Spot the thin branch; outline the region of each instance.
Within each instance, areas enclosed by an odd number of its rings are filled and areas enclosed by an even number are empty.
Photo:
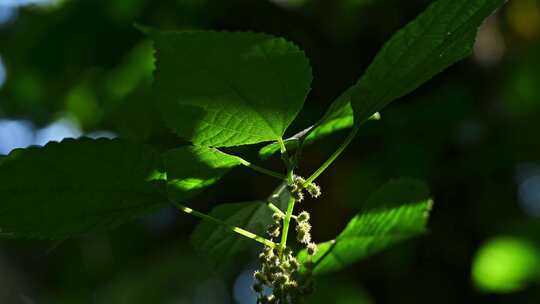
[[[283,227],[281,240],[280,245],[280,246],[283,250],[286,246],[287,241],[290,222],[293,215],[294,206],[295,204],[295,200],[293,196],[290,196],[288,204],[287,211],[283,220]]]
[[[277,246],[277,244],[265,238],[243,229],[229,224],[223,221],[203,213],[199,212],[179,203],[174,203],[175,206],[180,210],[188,214],[198,217],[202,219],[208,220],[216,224],[223,226],[231,231],[258,242],[266,246],[273,248]]]
[[[282,180],[286,180],[286,176],[277,172],[268,169],[255,165],[248,161],[241,158],[242,157],[235,156],[239,162],[243,165],[256,171],[263,174]]]
[[[357,124],[351,131],[345,140],[331,156],[314,172],[311,176],[307,178],[303,186],[306,187],[311,183],[331,165],[340,155],[344,151],[354,138],[359,130],[359,126]]]

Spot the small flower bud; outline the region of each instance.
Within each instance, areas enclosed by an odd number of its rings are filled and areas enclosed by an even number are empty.
[[[296,227],[296,231],[303,231],[307,233],[309,233],[311,229],[311,224],[310,226],[309,222],[303,221],[304,222],[299,222]]]
[[[295,193],[301,190],[302,189],[299,189],[297,184],[296,183],[292,183],[294,184],[288,185],[288,189],[290,193]]]
[[[293,178],[294,185],[295,184],[302,186],[306,181],[303,177],[296,175]]]
[[[276,297],[274,295],[270,295],[266,298],[267,302],[266,303],[270,304],[274,304],[279,303],[276,301],[278,301]]]
[[[307,185],[306,189],[310,195],[314,198],[318,198],[321,194],[321,190],[319,186],[314,183],[311,183]]]
[[[295,259],[291,259],[289,262],[290,268],[292,272],[293,270],[293,272],[298,270],[299,266],[299,264],[297,260]]]
[[[305,211],[302,211],[297,217],[297,222],[305,222],[309,221],[310,217],[309,213]]]
[[[311,237],[310,233],[305,231],[306,230],[298,230],[297,235],[297,241],[304,244],[307,244],[311,242]]]
[[[279,262],[279,257],[276,255],[274,255],[269,258],[269,262],[273,264],[273,265],[277,265]]]
[[[255,271],[254,274],[254,279],[257,281],[262,283],[262,282],[266,281],[265,278],[265,276],[259,271]]]
[[[273,284],[274,282],[274,284],[279,286],[284,284],[288,281],[288,277],[285,274],[281,273],[277,273],[275,277]]]
[[[284,289],[290,292],[291,291],[297,288],[298,286],[297,282],[293,280],[291,280],[287,282],[284,285]]]
[[[269,266],[268,270],[272,275],[276,274],[280,272],[280,268],[277,266],[274,265],[270,267]],[[273,279],[272,277],[271,281]]]
[[[283,216],[282,215],[278,213],[274,213],[272,217],[273,217],[274,222],[276,222],[281,223],[281,222],[283,218]]]
[[[269,226],[267,230],[267,234],[271,237],[275,237],[273,238],[279,237],[281,228],[280,225],[276,224],[273,224]]]
[[[302,191],[294,191],[296,192],[291,192],[291,194],[296,201],[298,202],[302,202],[304,199],[304,195]]]
[[[307,253],[312,256],[317,252],[317,248],[318,249],[316,244],[314,243],[309,243],[306,248],[307,249]]]

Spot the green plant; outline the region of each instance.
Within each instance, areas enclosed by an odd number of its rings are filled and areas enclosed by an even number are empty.
[[[309,213],[294,211],[306,194],[316,198],[322,194],[315,180],[343,153],[365,121],[379,119],[378,112],[394,100],[409,93],[447,67],[469,55],[472,49],[478,28],[484,19],[502,4],[504,0],[439,0],[390,39],[358,82],[336,99],[318,122],[288,138],[284,138],[285,132],[303,106],[312,78],[308,61],[300,49],[288,41],[265,34],[200,31],[168,32],[144,29],[154,42],[156,64],[152,97],[157,103],[166,124],[181,137],[190,141],[190,145],[163,152],[145,145],[120,139],[111,140],[82,138],[15,151],[0,159],[0,233],[3,237],[61,239],[99,230],[106,230],[171,204],[184,212],[203,219],[192,235],[194,245],[209,255],[223,259],[245,248],[247,239],[261,243],[261,270],[255,273],[255,288],[261,303],[295,303],[311,292],[314,275],[337,270],[396,243],[424,232],[431,203],[427,189],[420,181],[401,179],[389,182],[368,199],[363,209],[334,240],[315,245],[310,234]],[[279,186],[266,200],[217,206],[207,215],[184,205],[186,201],[216,182],[229,170],[239,166],[244,166],[279,180]],[[306,178],[296,175],[295,170],[306,146],[336,131],[352,128],[346,139],[322,165]],[[229,147],[263,143],[272,142],[259,151],[263,159],[279,152],[284,164],[284,172],[275,172],[223,151]],[[294,233],[301,249],[288,239]],[[265,294],[264,286],[272,287],[272,295]]]

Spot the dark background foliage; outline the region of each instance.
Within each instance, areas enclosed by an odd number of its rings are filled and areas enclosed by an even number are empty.
[[[427,235],[363,261],[344,271],[321,279],[315,303],[539,303],[540,289],[534,280],[504,293],[482,291],[471,277],[475,255],[485,242],[502,235],[539,245],[540,179],[540,4],[535,0],[512,0],[481,28],[473,56],[442,73],[413,93],[397,101],[382,112],[382,121],[367,123],[351,147],[318,181],[324,190],[322,199],[303,202],[301,207],[312,212],[315,240],[322,241],[334,237],[372,191],[393,177],[407,176],[426,180],[436,202]],[[117,136],[148,142],[162,150],[184,143],[167,130],[152,110],[154,102],[146,92],[153,63],[150,44],[133,26],[134,22],[162,29],[204,29],[258,31],[283,36],[301,46],[310,59],[315,79],[303,111],[289,130],[291,134],[315,122],[338,94],[355,82],[389,36],[421,12],[430,1],[325,0],[187,0],[165,1],[137,0],[61,0],[39,5],[22,5],[30,1],[0,0],[0,154],[6,154],[12,148],[86,134],[93,136]],[[108,233],[90,235],[58,242],[1,240],[0,246],[0,303],[250,303],[250,273],[256,266],[253,252],[217,268],[189,247],[189,235],[197,221],[168,208],[161,212]],[[205,212],[218,202],[238,202],[267,197],[275,182],[239,168],[228,174],[223,181],[188,203]],[[300,173],[309,174],[334,150],[346,134],[340,133],[306,149]],[[509,260],[495,259],[492,266],[512,269],[521,262],[519,253]],[[279,169],[280,163],[273,159],[266,165]],[[241,150],[256,160],[256,150]],[[513,274],[511,270],[506,275],[510,283]],[[504,251],[513,256],[512,246]],[[533,259],[540,260],[538,251]],[[338,298],[328,298],[333,292]]]

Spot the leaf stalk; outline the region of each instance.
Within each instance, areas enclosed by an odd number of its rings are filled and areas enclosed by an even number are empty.
[[[203,213],[199,212],[179,203],[174,202],[174,205],[180,210],[186,213],[199,218],[210,221],[216,224],[223,226],[232,232],[239,234],[249,239],[251,239],[264,245],[273,248],[277,247],[277,244],[265,238],[248,231],[239,227],[234,226],[227,223],[223,221]]]
[[[243,165],[251,169],[263,174],[282,180],[286,180],[286,176],[277,172],[255,165],[250,162],[239,157],[237,157],[238,161]]]
[[[312,175],[308,177],[302,187],[306,187],[310,184],[324,172],[340,155],[348,146],[352,141],[356,135],[359,129],[359,125],[355,125],[354,127],[344,141],[332,155],[315,171]]]

